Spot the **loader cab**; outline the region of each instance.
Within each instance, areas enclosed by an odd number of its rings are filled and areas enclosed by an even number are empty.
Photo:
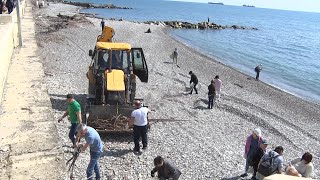
[[[124,105],[122,104],[132,103],[135,97],[136,85],[136,77],[138,77],[141,82],[148,82],[148,70],[145,58],[143,52],[142,48],[131,48],[130,44],[124,43],[118,43],[98,42],[96,46],[94,51],[89,51],[89,55],[92,57],[92,61],[88,71],[87,76],[89,80],[89,86],[88,90],[90,95],[95,98],[95,105],[107,104],[112,105],[117,104]]]
[[[148,69],[147,65],[142,48],[131,48],[130,44],[124,43],[114,43],[98,42],[95,51],[90,50],[88,55],[92,57],[92,66],[94,67],[93,74],[107,70],[115,69],[119,69],[123,70],[126,75],[132,73],[139,78],[141,82],[148,82]]]
[[[107,50],[101,50],[97,51],[97,56],[95,56],[94,62],[95,60],[96,69],[99,70],[103,71],[107,68],[108,64],[109,54]]]
[[[94,58],[93,60],[95,65],[95,69],[99,71],[104,71],[108,69],[110,70],[113,69],[118,69],[123,70],[125,74],[128,74],[130,71],[129,65],[130,63],[130,52],[126,50],[97,50],[97,54]]]

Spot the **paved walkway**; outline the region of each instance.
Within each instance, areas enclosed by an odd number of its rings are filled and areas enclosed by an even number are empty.
[[[9,70],[8,75],[3,102],[0,111],[0,179],[65,179],[65,163],[62,149],[58,144],[58,137],[56,128],[51,110],[51,105],[44,80],[44,74],[42,65],[39,58],[36,54],[37,46],[35,38],[35,32],[31,6],[29,3],[26,9],[25,14],[22,20],[22,33],[24,44],[22,48],[15,50]]]

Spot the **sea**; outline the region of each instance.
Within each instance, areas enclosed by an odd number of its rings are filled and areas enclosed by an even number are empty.
[[[122,18],[126,20],[143,22],[144,21],[168,21],[172,20],[185,21],[194,23],[207,21],[209,16],[210,22],[222,25],[236,25],[259,28],[257,30],[235,30],[231,29],[219,30],[172,29],[169,33],[172,37],[206,55],[215,59],[244,73],[254,77],[255,75],[254,69],[258,64],[262,64],[263,70],[260,75],[260,80],[287,92],[316,103],[320,104],[320,13],[302,12],[248,7],[186,2],[157,0],[77,0],[80,2],[87,2],[97,4],[112,4],[119,6],[131,7],[133,9],[83,9],[82,12],[93,13],[97,14],[101,17],[110,18]]]

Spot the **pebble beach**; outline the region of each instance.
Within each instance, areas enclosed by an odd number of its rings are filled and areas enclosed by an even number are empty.
[[[246,137],[257,127],[261,128],[263,137],[267,139],[270,144],[267,148],[272,149],[280,145],[284,147],[284,159],[288,162],[300,156],[307,151],[314,155],[315,179],[320,179],[320,130],[320,106],[297,97],[254,79],[254,71],[249,75],[244,74],[202,54],[170,37],[167,32],[171,30],[162,26],[131,22],[125,20],[119,21],[106,20],[106,25],[115,29],[114,42],[128,42],[134,47],[142,47],[147,61],[149,72],[149,83],[137,82],[137,97],[144,99],[144,103],[154,110],[149,117],[156,119],[175,119],[184,121],[160,122],[152,124],[148,137],[149,144],[148,149],[138,156],[132,152],[133,144],[132,135],[102,135],[105,150],[99,161],[100,168],[103,178],[137,180],[143,180],[152,179],[150,172],[153,167],[153,159],[159,155],[170,158],[182,172],[181,180],[207,179],[223,179],[227,180],[239,179],[244,170],[244,162],[243,156]],[[74,94],[76,99],[84,106],[88,85],[86,73],[91,60],[87,52],[95,47],[96,38],[101,32],[100,19],[86,17],[78,14],[78,7],[59,3],[50,3],[50,5],[39,9],[35,9],[34,16],[36,23],[36,34],[38,46],[38,54],[41,58],[46,76],[45,80],[51,100],[54,117],[58,120],[63,114],[67,107],[65,95],[69,93]],[[223,82],[221,99],[213,109],[207,109],[207,87],[217,74]],[[88,151],[80,155],[74,171],[75,179],[85,179],[87,166],[90,158]],[[69,124],[66,119],[63,123],[56,123],[59,134],[60,146],[71,146],[68,138]],[[188,71],[192,71],[198,76],[199,82],[198,88],[199,94],[188,95],[189,79]],[[169,56],[176,47],[178,51],[178,68],[172,61]],[[65,21],[56,16],[60,13],[62,15],[78,16],[73,20]],[[66,162],[71,156],[72,148],[64,147]],[[149,27],[152,33],[144,33]]]

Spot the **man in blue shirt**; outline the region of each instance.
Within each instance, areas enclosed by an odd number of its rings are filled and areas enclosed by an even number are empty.
[[[261,180],[265,179],[263,178],[265,177],[261,171],[259,166],[267,166],[268,163],[271,164],[271,169],[272,167],[270,174],[266,175],[267,176],[269,176],[273,174],[282,174],[283,171],[285,166],[285,161],[283,157],[283,152],[284,150],[282,146],[278,146],[274,149],[276,150],[269,151],[268,153],[264,154],[260,160],[258,167],[258,171],[256,174],[256,179]],[[273,159],[270,159],[271,158]]]
[[[101,176],[99,171],[98,160],[100,156],[103,151],[103,145],[100,137],[98,133],[94,128],[87,126],[83,124],[79,124],[77,128],[77,132],[78,132],[76,141],[75,141],[78,148],[79,144],[78,143],[80,138],[84,137],[86,141],[81,150],[81,152],[84,152],[89,145],[90,147],[90,161],[86,171],[88,180],[92,180],[93,178],[93,169],[97,177],[95,179],[100,180]]]

